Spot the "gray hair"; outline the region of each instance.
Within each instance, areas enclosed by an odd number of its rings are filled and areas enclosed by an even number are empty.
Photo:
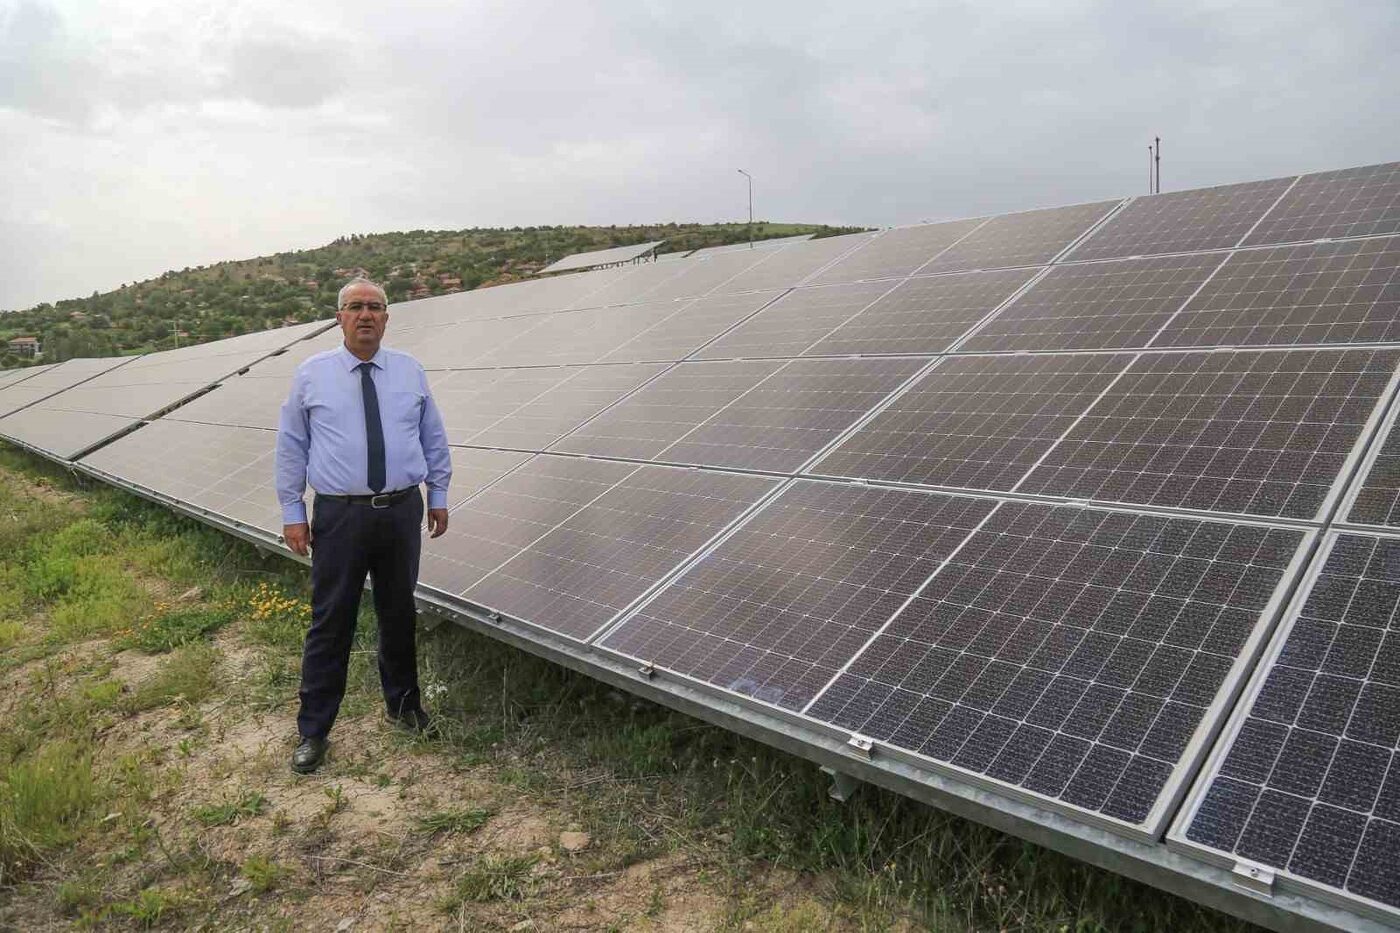
[[[364,277],[356,277],[344,285],[339,291],[337,299],[337,310],[343,308],[347,293],[356,286],[367,285],[377,290],[387,307],[387,296],[383,288],[376,283]]]

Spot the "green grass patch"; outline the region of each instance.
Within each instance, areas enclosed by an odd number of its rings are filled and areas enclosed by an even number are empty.
[[[28,627],[18,621],[0,621],[0,650],[5,650],[17,644],[25,637]]]
[[[244,861],[240,869],[240,874],[249,881],[253,894],[262,894],[274,889],[287,873],[287,869],[280,864],[264,856],[252,856]]]
[[[212,646],[202,643],[187,644],[173,651],[156,674],[141,684],[123,699],[122,708],[129,713],[140,712],[177,702],[195,705],[206,699],[217,686],[216,668],[217,655]]]
[[[237,799],[216,804],[197,806],[191,812],[192,818],[202,825],[211,827],[233,825],[242,819],[257,816],[268,807],[268,799],[259,791],[247,791],[240,795]]]
[[[196,604],[164,608],[140,620],[126,633],[119,636],[116,643],[119,648],[134,648],[149,654],[167,653],[178,647],[201,640],[226,625],[236,617],[238,611],[229,604],[200,605]]]
[[[486,824],[494,814],[495,810],[480,808],[462,808],[434,812],[417,818],[418,828],[429,833],[443,832],[464,834],[474,832]]]
[[[32,757],[10,765],[0,777],[0,885],[10,882],[45,851],[72,842],[101,793],[93,772],[90,749],[70,741],[58,740],[39,748]]]
[[[525,899],[530,889],[530,873],[539,860],[535,855],[518,856],[487,856],[480,859],[458,879],[452,896],[446,899],[440,906],[449,912],[458,908],[464,903],[484,903],[496,901]]]

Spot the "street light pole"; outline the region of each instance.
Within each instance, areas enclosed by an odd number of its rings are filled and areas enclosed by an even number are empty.
[[[754,249],[753,228],[753,180],[751,174],[741,168],[737,171],[748,179],[748,221],[749,243],[751,249]]]

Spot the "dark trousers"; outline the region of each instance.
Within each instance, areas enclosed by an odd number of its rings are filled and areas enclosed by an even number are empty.
[[[370,578],[378,625],[378,664],[382,689],[389,712],[397,715],[420,707],[416,659],[414,591],[419,569],[423,499],[417,489],[403,499],[384,509],[317,496],[312,519],[312,622],[304,644],[298,725],[301,736],[323,738],[330,732],[342,701],[360,601],[367,574]]]

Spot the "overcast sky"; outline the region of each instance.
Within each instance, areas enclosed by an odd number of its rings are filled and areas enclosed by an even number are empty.
[[[754,174],[756,215],[767,219],[881,226],[1091,200],[1146,191],[1148,140],[1162,135],[1164,191],[1400,159],[1400,3],[1395,0],[1048,0],[1044,2],[616,0],[592,2],[286,2],[282,0],[0,0],[0,309],[78,296],[196,264],[321,245],[344,233],[475,226],[743,220],[746,193],[739,167]]]

